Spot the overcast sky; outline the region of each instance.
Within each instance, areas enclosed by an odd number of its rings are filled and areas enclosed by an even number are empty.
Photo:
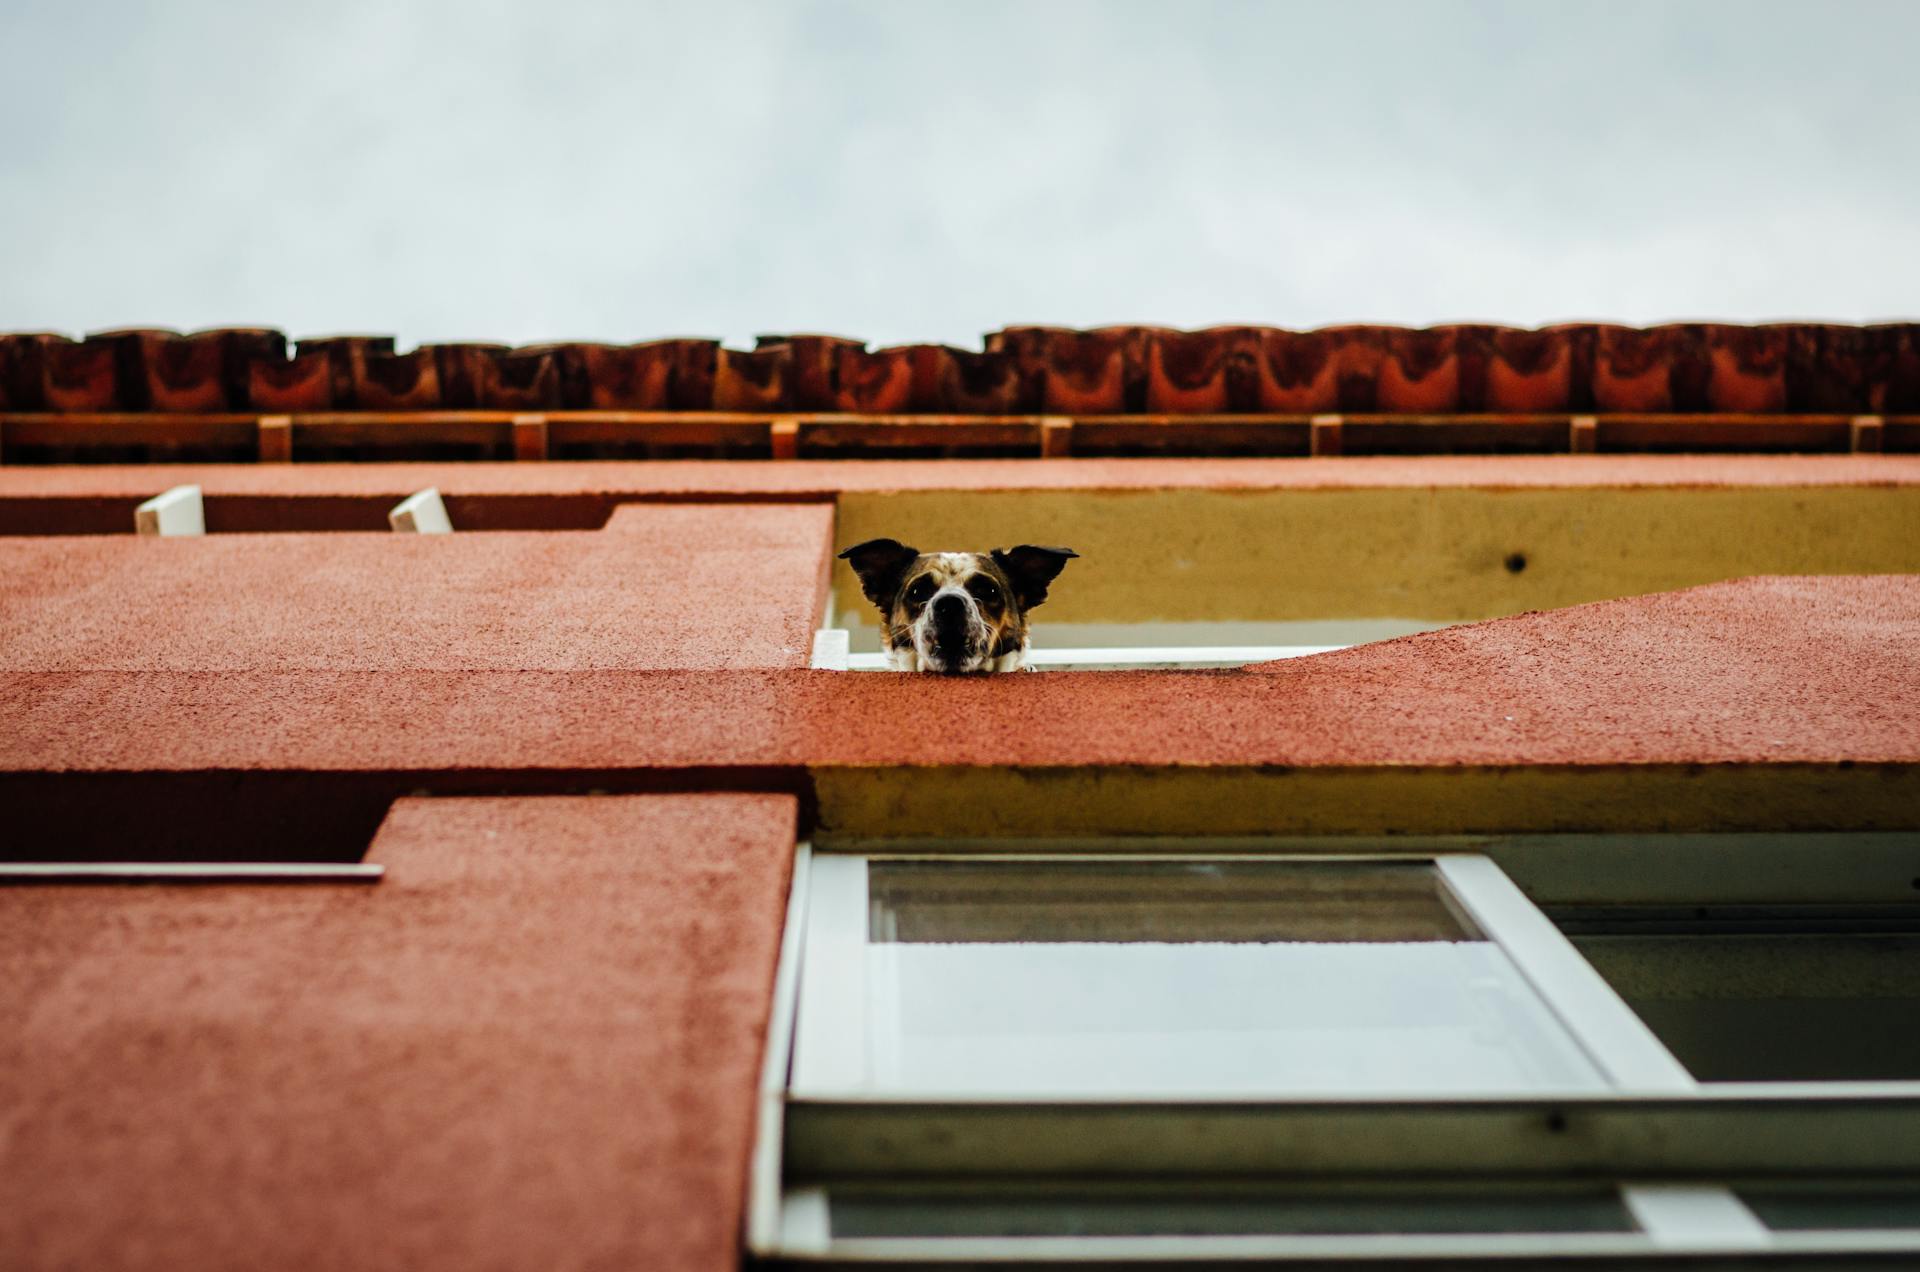
[[[981,331],[1017,322],[1312,325],[1341,321],[1911,317],[1920,307],[1920,2],[1203,3],[687,3],[130,3],[0,0],[0,329],[266,324],[296,335],[365,330],[426,339],[640,338],[804,330],[974,345]]]

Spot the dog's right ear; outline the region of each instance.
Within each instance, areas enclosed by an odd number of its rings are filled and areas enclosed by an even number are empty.
[[[993,549],[991,556],[1013,585],[1016,596],[1023,610],[1030,610],[1046,600],[1049,584],[1060,574],[1069,560],[1078,557],[1078,553],[1068,548],[1021,545],[1008,550]]]
[[[839,554],[840,559],[847,560],[861,582],[864,595],[886,614],[898,592],[904,573],[919,555],[918,549],[887,538],[867,541],[849,548]]]

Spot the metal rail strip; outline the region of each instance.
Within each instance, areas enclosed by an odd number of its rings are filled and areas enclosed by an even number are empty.
[[[192,884],[252,883],[281,884],[330,883],[378,883],[385,875],[385,866],[377,863],[282,863],[260,862],[195,863],[85,862],[31,862],[23,863],[0,863],[0,885],[61,884]]]
[[[1490,1100],[1426,1099],[1240,1102],[1102,1101],[1027,1103],[973,1101],[789,1099],[786,1112],[786,1163],[791,1177],[841,1177],[922,1174],[976,1175],[1175,1172],[1313,1177],[1398,1176],[1608,1177],[1713,1180],[1744,1174],[1920,1173],[1920,1083],[1717,1084],[1688,1094],[1611,1094]]]

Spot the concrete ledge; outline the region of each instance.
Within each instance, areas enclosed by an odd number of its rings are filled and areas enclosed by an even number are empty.
[[[339,591],[320,588],[300,610],[273,586],[261,594],[279,626],[245,633],[221,618],[238,576],[198,565],[164,587],[120,588],[123,604],[105,617],[70,580],[100,578],[93,541],[63,539],[0,619],[0,801],[37,834],[57,835],[73,819],[159,825],[162,806],[225,811],[219,825],[305,829],[330,818],[340,843],[406,790],[632,789],[698,781],[800,791],[815,774],[825,825],[868,833],[1446,833],[1500,830],[1907,828],[1920,816],[1920,576],[1752,579],[1457,627],[1254,668],[1192,672],[1129,671],[964,678],[845,674],[806,668],[807,599],[819,597],[823,509],[780,522],[813,540],[778,560],[772,542],[744,554],[784,603],[793,647],[766,645],[756,667],[706,653],[708,595],[676,596],[672,640],[636,645],[645,602],[578,610],[585,643],[563,627],[508,627],[483,606],[473,635],[445,626],[452,599],[406,634],[358,638],[354,613],[325,615],[332,637],[299,638],[293,621]],[[657,510],[633,510],[640,524],[599,534],[609,566],[644,574]],[[487,575],[527,614],[542,608],[523,568]],[[683,530],[737,535],[738,528],[707,513],[672,521]],[[723,570],[689,579],[739,589]],[[386,593],[370,585],[360,600],[369,615]]]

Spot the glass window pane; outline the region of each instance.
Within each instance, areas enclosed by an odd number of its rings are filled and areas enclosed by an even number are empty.
[[[1599,935],[1574,938],[1577,948],[1697,1080],[1707,1081],[1920,1080],[1920,938],[1908,935],[1778,934],[1751,935]]]
[[[874,862],[869,866],[870,942],[865,949],[869,1072],[878,1091],[933,1096],[1398,1094],[1600,1090],[1606,1083],[1498,946],[1479,936],[1430,864],[1235,862]]]
[[[1631,1232],[1635,1228],[1615,1189],[1486,1195],[1456,1191],[1404,1191],[1309,1194],[1283,1191],[1238,1193],[1119,1190],[939,1192],[844,1190],[830,1190],[829,1212],[832,1235],[837,1238],[1044,1237],[1205,1236],[1590,1232]]]
[[[1786,1184],[1745,1186],[1735,1189],[1738,1195],[1768,1227],[1780,1230],[1920,1229],[1920,1181],[1904,1181],[1895,1183]]]
[[[869,865],[871,939],[877,942],[926,943],[1085,942],[1387,942],[1484,940],[1429,863],[1193,861],[1189,862],[875,861]]]

